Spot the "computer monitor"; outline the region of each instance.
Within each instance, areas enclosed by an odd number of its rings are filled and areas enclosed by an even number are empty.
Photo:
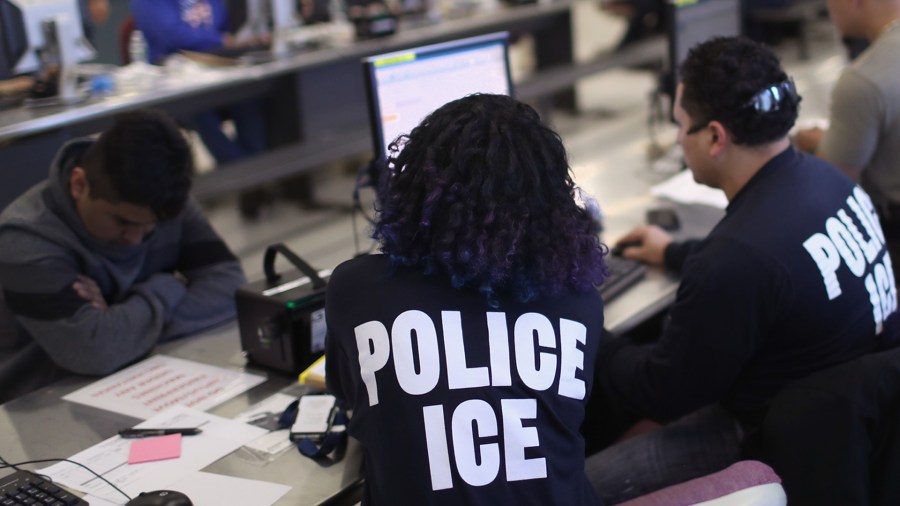
[[[295,0],[270,0],[269,6],[271,10],[273,28],[271,48],[273,54],[278,55],[286,55],[289,51],[289,42],[291,32],[301,24],[296,7]]]
[[[668,81],[664,87],[670,97],[674,97],[676,88],[679,81],[678,70],[681,64],[685,60],[690,49],[697,44],[718,36],[741,36],[741,0],[669,0],[669,12],[667,17],[669,22],[668,32],[669,55],[668,62],[669,70]]]
[[[84,36],[80,9],[77,0],[0,0],[0,4],[9,4],[9,7],[4,6],[4,20],[6,24],[7,12],[19,12],[12,15],[10,25],[17,24],[25,35],[27,46],[15,60],[14,69],[15,73],[24,73],[37,71],[42,67],[41,51],[46,53],[51,45],[55,45],[59,54],[53,56],[59,65],[73,65],[78,62],[91,59],[95,56],[95,52]],[[53,23],[54,29],[51,33],[46,30],[49,22]],[[48,35],[55,39],[48,41]]]
[[[229,31],[234,34],[239,38],[259,37],[270,33],[269,22],[269,17],[268,0],[227,0],[226,5],[229,22]]]
[[[28,47],[28,41],[24,29],[21,11],[6,0],[0,0],[0,79],[7,79],[16,76],[15,65]]]
[[[503,32],[368,57],[363,60],[374,146],[376,157],[386,158],[389,144],[402,134],[407,134],[429,114],[446,103],[473,93],[513,94],[508,57],[508,34]]]

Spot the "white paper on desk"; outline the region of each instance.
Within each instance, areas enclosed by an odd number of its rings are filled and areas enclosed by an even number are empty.
[[[233,477],[198,471],[187,475],[171,485],[170,489],[184,493],[190,499],[194,506],[250,505],[257,506],[270,506],[276,502],[292,488],[286,485],[254,480]],[[114,506],[121,503],[109,502],[94,496],[88,496],[84,499],[92,506]]]
[[[265,381],[265,377],[240,372],[164,355],[155,355],[147,359],[64,396],[65,400],[115,412],[142,419],[146,419],[174,405],[183,405],[205,411]]]
[[[693,176],[690,170],[684,170],[663,182],[651,187],[650,192],[654,196],[666,198],[676,202],[688,204],[701,204],[723,209],[727,207],[728,201],[723,191],[700,184],[694,181]]]
[[[141,492],[171,488],[188,473],[198,471],[266,432],[266,430],[183,406],[176,406],[138,425],[139,428],[201,427],[202,431],[199,435],[182,437],[181,458],[129,465],[128,456],[132,440],[114,436],[69,458],[88,467],[116,485],[132,497]],[[107,484],[79,466],[62,461],[40,471],[64,485],[118,504],[125,504],[125,498]]]

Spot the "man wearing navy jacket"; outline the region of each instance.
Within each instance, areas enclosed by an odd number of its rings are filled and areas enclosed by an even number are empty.
[[[897,297],[892,263],[872,200],[852,180],[824,161],[792,149],[787,133],[796,119],[800,97],[771,50],[745,39],[717,38],[694,47],[683,65],[674,110],[687,164],[697,182],[723,190],[729,201],[725,216],[704,240],[676,242],[658,227],[640,227],[621,239],[641,244],[624,250],[624,256],[663,266],[682,275],[679,289],[657,342],[642,345],[625,338],[605,340],[599,353],[597,381],[608,405],[666,424],[661,428],[613,445],[588,458],[586,471],[598,493],[611,504],[724,468],[741,458],[765,415],[771,398],[786,384],[820,370],[896,344]],[[589,440],[596,426],[587,421],[582,429]]]

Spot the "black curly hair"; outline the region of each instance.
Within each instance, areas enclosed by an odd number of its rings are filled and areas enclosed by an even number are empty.
[[[602,261],[603,252],[589,215],[575,203],[575,191],[565,149],[558,135],[543,124],[534,109],[505,95],[476,94],[448,103],[432,113],[408,135],[401,136],[390,145],[389,176],[382,178],[378,216],[373,235],[394,265],[419,266],[428,274],[446,274],[454,287],[473,287],[486,294],[493,306],[499,294],[510,295],[522,302],[570,291],[585,291],[601,283],[606,272]]]
[[[80,163],[87,176],[91,198],[105,200],[116,203],[124,202],[150,208],[159,220],[171,219],[182,211],[188,198],[194,169],[190,148],[181,132],[173,120],[162,112],[147,109],[125,113],[117,116],[112,127],[104,132],[85,154]]]
[[[680,68],[681,81],[683,85],[681,106],[691,117],[695,127],[715,120],[721,122],[732,135],[735,143],[748,146],[759,146],[778,140],[786,136],[796,120],[799,110],[800,96],[795,94],[785,97],[780,108],[764,113],[758,112],[748,104],[755,95],[766,88],[786,81],[788,77],[781,67],[777,56],[766,46],[742,37],[716,37],[693,47]]]

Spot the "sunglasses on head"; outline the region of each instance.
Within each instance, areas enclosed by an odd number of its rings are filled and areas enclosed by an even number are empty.
[[[781,109],[782,105],[789,100],[793,101],[796,100],[797,94],[796,88],[792,79],[788,79],[779,83],[768,86],[757,93],[743,106],[754,109],[757,113],[764,114]]]

